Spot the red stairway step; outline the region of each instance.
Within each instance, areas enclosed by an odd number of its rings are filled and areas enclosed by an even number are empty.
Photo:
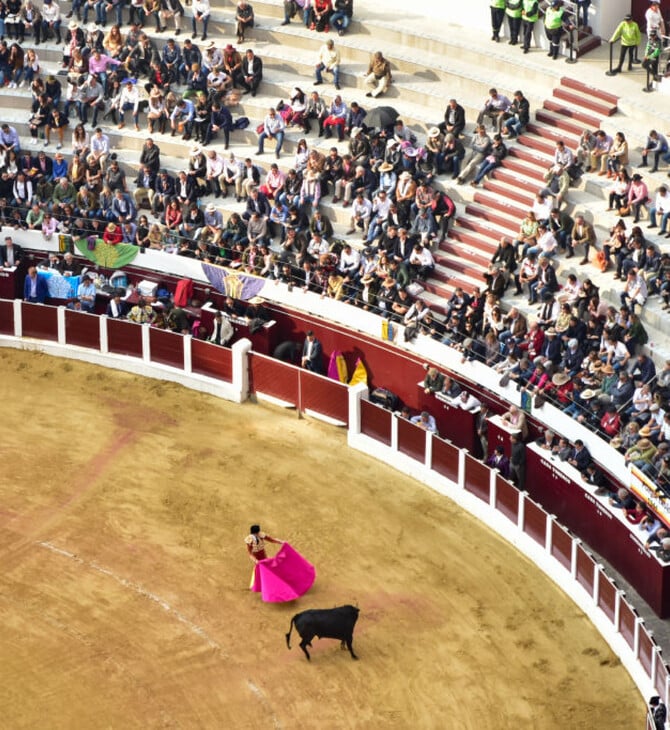
[[[529,148],[523,144],[517,144],[509,148],[508,159],[513,158],[517,158],[540,168],[544,171],[550,167],[553,163],[553,145],[549,147],[552,151],[552,154]]]
[[[568,103],[573,107],[586,109],[600,116],[611,116],[615,113],[617,109],[616,105],[611,105],[591,96],[572,89],[559,86],[553,90],[554,97]]]
[[[529,164],[528,162],[510,154],[509,153],[503,163],[503,167],[517,172],[541,183],[543,182],[543,177],[549,165],[544,163],[542,166]]]
[[[574,108],[560,101],[545,100],[543,104],[543,108],[560,115],[564,116],[591,127],[598,128],[601,123],[601,119],[596,115],[582,110],[578,108]]]
[[[503,213],[512,218],[516,219],[520,222],[526,215],[529,207],[525,202],[521,203],[515,201],[509,200],[490,194],[485,191],[477,191],[474,196],[474,202],[487,208],[500,210]]]
[[[557,113],[541,109],[536,112],[536,121],[542,124],[555,127],[560,130],[566,131],[576,135],[580,135],[586,125],[577,121],[574,121],[569,118]]]
[[[510,186],[510,188],[516,192],[526,191],[532,195],[536,194],[545,184],[528,178],[504,167],[498,167],[489,176],[489,178]]]
[[[483,232],[474,227],[458,227],[451,230],[449,234],[449,240],[454,240],[461,244],[466,245],[481,252],[482,256],[491,256],[498,244],[499,235],[494,236],[490,233]]]
[[[526,132],[517,139],[521,140],[526,133],[535,135],[541,138],[548,140],[551,144],[547,149],[553,158],[555,149],[555,145],[558,140],[563,140],[566,144],[572,148],[577,146],[580,137],[583,130],[583,125],[579,127],[579,134],[564,129],[560,129],[552,125],[546,126],[542,124],[532,122],[527,125]],[[547,112],[544,114],[551,114]]]
[[[571,88],[579,91],[584,94],[592,96],[612,105],[616,108],[618,104],[618,97],[610,93],[584,83],[578,80],[567,77],[561,77],[560,82],[561,86]]]
[[[491,257],[489,254],[482,251],[462,242],[452,238],[447,238],[440,242],[438,249],[435,253],[436,257],[440,255],[440,252],[444,252],[453,256],[457,256],[465,258],[480,267],[487,267]]]
[[[494,178],[489,178],[483,184],[484,189],[491,193],[497,194],[501,196],[506,200],[510,200],[528,209],[532,204],[534,197],[534,193],[523,189],[517,189],[505,181],[498,180]]]
[[[584,38],[580,38],[576,51],[576,57],[580,58],[595,49],[600,47],[602,44],[602,40],[599,36],[593,35],[589,35]]]
[[[461,257],[445,256],[440,256],[438,253],[435,258],[440,267],[435,269],[433,276],[439,280],[443,280],[450,281],[454,273],[470,277],[477,280],[481,280],[486,269],[487,263],[482,266],[466,260]]]
[[[489,222],[494,223],[499,226],[506,229],[515,229],[518,225],[517,217],[504,214],[499,210],[478,204],[467,204],[465,210],[466,214],[475,218]]]

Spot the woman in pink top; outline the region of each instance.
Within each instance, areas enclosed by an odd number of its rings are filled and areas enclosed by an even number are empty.
[[[628,206],[633,208],[634,214],[634,223],[639,222],[640,210],[644,207],[646,211],[646,204],[648,201],[648,189],[646,185],[643,181],[641,175],[635,174],[632,179],[628,194]]]

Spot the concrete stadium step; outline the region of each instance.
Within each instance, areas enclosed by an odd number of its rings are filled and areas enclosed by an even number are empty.
[[[587,97],[598,99],[609,106],[611,111],[607,114],[610,116],[617,112],[619,97],[596,87],[587,84],[579,80],[568,77],[561,77],[560,81],[560,85],[574,90]]]
[[[445,290],[445,285],[449,287],[452,292],[456,287],[461,287],[466,291],[471,291],[473,287],[481,287],[483,283],[481,277],[476,274],[474,276],[463,273],[456,272],[436,264],[435,268],[433,273],[426,283],[426,289],[428,285],[432,285],[439,289]]]
[[[567,87],[559,86],[553,90],[553,96],[564,104],[566,103],[577,109],[586,109],[593,113],[598,117],[607,117],[615,114],[618,106],[603,102],[589,94]]]
[[[556,101],[552,100],[545,100],[542,108],[568,118],[586,126],[591,127],[599,128],[602,121],[602,117],[593,113],[584,111],[582,109],[573,107],[560,100]]]
[[[516,139],[520,146],[526,147],[553,157],[556,148],[556,144],[559,140],[563,141],[572,151],[578,147],[579,136],[551,127],[547,127],[534,123],[530,123],[527,127],[525,132]]]
[[[563,132],[567,132],[579,136],[583,131],[585,124],[579,122],[571,119],[563,114],[544,109],[538,109],[535,116],[538,123],[554,127]],[[527,128],[531,129],[534,125],[529,124]]]

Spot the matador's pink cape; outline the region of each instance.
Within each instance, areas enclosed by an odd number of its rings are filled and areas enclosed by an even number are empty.
[[[275,557],[259,561],[255,567],[251,590],[257,592],[261,592],[263,601],[268,602],[284,602],[293,600],[301,596],[309,590],[315,581],[316,572],[314,567],[293,548],[287,543],[283,543],[279,551]]]

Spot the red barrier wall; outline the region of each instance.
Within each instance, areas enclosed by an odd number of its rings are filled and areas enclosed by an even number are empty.
[[[465,489],[484,501],[488,502],[490,498],[490,470],[488,467],[466,453],[465,468]]]
[[[224,347],[200,340],[193,339],[191,342],[192,372],[203,375],[218,378],[226,382],[232,382],[232,354],[230,348]]]
[[[100,351],[100,320],[99,316],[79,311],[65,309],[65,329],[66,343],[69,345],[84,347]]]
[[[32,303],[22,302],[21,308],[22,314],[23,332],[23,336],[53,341],[57,341],[58,337],[57,308]]]
[[[641,627],[639,634],[638,658],[648,675],[651,676],[652,660],[652,655],[655,649],[655,644],[643,627]]]
[[[142,358],[142,326],[131,322],[109,319],[107,323],[108,329],[108,349],[110,353],[126,355]]]
[[[598,605],[603,612],[607,615],[609,619],[613,622],[614,620],[616,600],[616,586],[602,571],[599,576],[599,588]]]
[[[382,407],[365,400],[361,400],[361,433],[379,441],[387,446],[391,446],[391,427],[392,413]]]
[[[519,497],[519,493],[515,486],[498,475],[496,479],[496,498],[495,505],[497,509],[511,521],[515,523],[518,521]]]
[[[172,366],[181,370],[184,366],[184,358],[183,354],[184,338],[182,334],[150,327],[150,357],[151,361]]]
[[[552,524],[552,543],[551,554],[556,559],[568,570],[570,570],[571,564],[572,538],[567,530],[554,521]]]
[[[249,357],[250,367],[250,390],[254,393],[260,392],[288,402],[297,408],[299,401],[299,368],[269,357],[252,352]]]
[[[348,386],[333,379],[318,375],[306,370],[302,369],[299,371],[300,385],[300,402],[299,406],[301,411],[312,410],[341,422],[348,424]]]
[[[0,300],[0,334],[10,335],[14,335],[14,316],[13,307],[14,309],[13,301],[9,300]]]
[[[432,468],[438,473],[456,483],[458,483],[459,454],[459,449],[452,444],[445,441],[437,437],[433,437],[432,450]]]
[[[593,595],[594,575],[595,563],[588,553],[579,545],[577,548],[577,580],[585,589],[590,595]]]
[[[421,463],[425,463],[426,437],[426,431],[402,417],[397,420],[398,428],[398,450]]]
[[[546,539],[546,525],[547,515],[544,510],[527,498],[524,503],[524,515],[523,526],[524,532],[530,536],[541,545],[545,545]]]
[[[631,648],[631,650],[634,646],[634,634],[637,615],[633,607],[624,600],[621,600],[620,605],[620,622],[619,631]]]

